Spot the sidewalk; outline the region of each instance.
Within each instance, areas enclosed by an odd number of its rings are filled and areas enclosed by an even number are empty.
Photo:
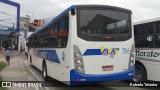
[[[0,74],[2,77],[4,81],[31,81],[28,77],[28,76],[23,65],[23,61],[27,59],[24,58],[27,58],[23,55],[19,55],[21,54],[18,55],[18,52],[16,56],[16,52],[13,57],[14,58],[10,60],[10,65],[6,66],[0,73]],[[35,90],[35,88],[15,88],[11,87],[13,88],[8,88],[8,90],[23,90],[21,89],[26,90]],[[6,62],[4,55],[0,54],[0,61]]]
[[[21,62],[21,58],[19,57],[13,57],[13,60],[11,57],[10,64],[11,65],[6,66],[0,73],[0,74],[4,80],[5,81],[21,81],[26,79],[22,77],[25,77],[25,75],[24,71],[22,67],[23,67]],[[0,61],[5,62],[6,62],[5,58],[0,58]]]

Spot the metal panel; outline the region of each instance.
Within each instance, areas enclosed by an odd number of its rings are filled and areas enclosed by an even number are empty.
[[[20,31],[19,24],[20,26],[20,20],[19,22],[20,18],[20,4],[7,0],[0,0],[0,3],[2,3],[10,5],[16,7],[17,11],[16,17],[16,21],[17,25],[16,23],[16,27],[15,31],[18,32]],[[8,22],[8,21],[7,20],[7,22]],[[12,21],[12,23],[13,23],[13,22]]]

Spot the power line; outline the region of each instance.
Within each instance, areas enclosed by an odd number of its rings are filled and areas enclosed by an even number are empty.
[[[0,13],[11,16],[17,16],[12,14],[11,14],[4,11],[0,11]]]
[[[36,0],[34,1],[38,1],[41,5],[45,6],[49,6],[49,7],[53,8],[53,6],[49,4],[47,4],[47,3],[43,1]]]
[[[15,20],[17,18],[13,18],[5,16],[4,16],[0,14],[0,18],[1,16],[0,20],[2,17],[8,19],[9,18]]]
[[[56,7],[57,9],[62,10],[62,9],[54,6],[58,6],[57,5],[52,3],[52,4],[45,2],[47,1],[41,0],[34,0],[37,1],[43,5],[43,6],[47,6],[51,8],[53,8],[54,11]]]

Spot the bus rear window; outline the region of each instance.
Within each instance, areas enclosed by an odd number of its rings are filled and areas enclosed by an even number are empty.
[[[125,34],[129,33],[129,29],[127,28],[129,23],[128,24],[129,17],[127,13],[120,12],[116,11],[102,10],[80,10],[80,27],[81,33],[88,34]]]
[[[132,35],[130,34],[131,32],[131,23],[130,16],[132,15],[126,12],[103,9],[82,9],[80,10],[79,11],[79,21],[78,34],[85,35],[83,36],[87,35],[102,35],[100,36],[107,35],[124,35],[128,34]],[[97,38],[95,36],[93,37]]]

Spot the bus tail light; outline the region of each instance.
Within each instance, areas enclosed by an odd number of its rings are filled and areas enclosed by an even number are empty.
[[[85,73],[84,69],[84,65],[82,55],[78,47],[79,46],[74,45],[73,47],[74,51],[73,54],[74,52],[74,67],[77,72],[81,73]]]
[[[76,64],[81,64],[81,60],[77,59],[76,61],[75,59]]]
[[[128,68],[130,69],[133,65],[134,67],[135,62],[134,51],[134,46],[133,44],[131,50],[130,55]]]

